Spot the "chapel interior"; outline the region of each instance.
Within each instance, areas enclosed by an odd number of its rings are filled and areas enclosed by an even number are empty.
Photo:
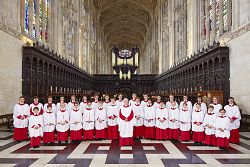
[[[189,161],[184,160],[179,150],[183,149],[181,143],[165,143],[171,150],[163,149],[162,145],[149,143],[140,147],[138,154],[141,154],[142,147],[149,147],[148,151],[144,150],[147,161],[135,161],[135,156],[141,157],[134,152],[134,162],[119,160],[119,164],[142,164],[152,166],[157,166],[152,159],[162,157],[159,161],[166,166],[193,166],[192,162],[201,167],[213,164],[229,166],[233,164],[241,166],[250,166],[250,133],[250,74],[250,0],[0,0],[0,129],[1,133],[7,135],[0,138],[0,156],[8,153],[9,157],[0,159],[0,166],[13,163],[20,166],[31,165],[36,166],[42,153],[46,165],[56,164],[60,161],[51,162],[50,153],[57,154],[62,164],[80,166],[87,164],[91,166],[91,162],[100,162],[106,160],[106,166],[112,166],[112,156],[116,156],[115,148],[106,158],[91,156],[93,154],[104,155],[107,144],[100,142],[85,150],[90,154],[74,158],[70,153],[61,153],[57,150],[64,149],[64,145],[46,152],[30,150],[24,145],[16,150],[8,150],[9,146],[19,145],[11,143],[7,136],[12,133],[12,118],[13,108],[22,94],[25,98],[27,103],[31,103],[34,96],[39,96],[40,102],[45,103],[50,94],[56,104],[63,95],[68,102],[73,93],[80,101],[83,95],[93,97],[97,92],[103,99],[103,95],[108,94],[113,96],[121,93],[126,97],[131,98],[132,92],[138,95],[147,94],[153,99],[159,96],[167,100],[170,94],[174,94],[177,102],[181,102],[183,95],[188,95],[190,102],[195,102],[198,96],[202,96],[203,101],[207,104],[211,103],[213,97],[218,97],[221,104],[227,104],[228,97],[234,97],[236,102],[240,109],[242,118],[240,127],[242,140],[241,146],[232,146],[231,151],[221,152],[212,148],[200,150],[191,145],[186,146],[195,153],[185,155]],[[182,160],[171,161],[164,154],[171,153],[173,158]],[[97,145],[105,148],[92,153],[91,149],[96,149]],[[156,152],[149,151],[153,145]],[[204,157],[211,153],[217,156]],[[25,155],[25,159],[15,157]],[[131,159],[125,155],[125,159]]]

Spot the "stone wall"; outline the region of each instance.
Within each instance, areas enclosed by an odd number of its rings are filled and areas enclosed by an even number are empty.
[[[250,59],[250,49],[249,45],[250,41],[250,31],[247,32],[228,42],[230,59],[230,95],[236,98],[236,102],[243,110],[243,113],[248,114],[250,115],[250,65],[249,67]]]
[[[21,94],[22,88],[21,81],[22,83],[22,50],[23,42],[20,40],[0,30],[0,39],[1,43],[0,48],[0,98],[0,115],[11,113],[12,113],[14,104],[17,102],[18,98]]]

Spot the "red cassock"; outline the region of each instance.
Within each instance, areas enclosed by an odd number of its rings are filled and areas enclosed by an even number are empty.
[[[156,116],[156,112],[154,107],[153,106],[148,104],[144,108],[144,138],[149,139],[155,139],[155,125],[156,119],[155,121]]]
[[[112,139],[118,139],[119,135],[118,130],[118,125],[117,121],[119,112],[118,107],[116,104],[112,104],[108,106],[107,111],[107,118],[108,118],[107,122],[108,126],[107,133],[107,138],[111,140]]]
[[[92,108],[87,107],[84,111],[83,120],[83,130],[84,140],[93,140],[94,138],[94,130],[95,124],[94,126],[95,116],[94,109]]]
[[[16,104],[14,108],[13,117],[14,123],[13,121],[14,128],[14,132],[13,139],[18,141],[27,140],[28,138],[28,115],[30,115],[29,108],[30,107],[26,104]],[[21,119],[22,118],[24,119]]]
[[[106,108],[103,107],[98,107],[95,112],[95,138],[98,139],[105,139],[106,137],[106,130],[107,132],[106,128],[107,124],[106,123]],[[108,107],[109,106],[107,102],[106,104],[108,105],[105,107]]]
[[[143,122],[144,114],[142,105],[140,104],[135,103],[132,107],[135,117],[134,133],[134,137],[136,138],[140,138],[141,136],[141,139],[144,135],[144,129]]]
[[[120,108],[119,117],[120,119],[119,123],[120,141],[120,146],[133,145],[133,134],[134,118],[134,114],[132,108],[129,106],[123,106]],[[128,121],[125,121],[126,120]]]

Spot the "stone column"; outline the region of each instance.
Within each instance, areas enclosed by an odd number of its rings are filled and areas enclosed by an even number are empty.
[[[221,36],[223,33],[223,25],[224,27],[223,22],[223,0],[219,0],[219,35]]]
[[[37,41],[39,41],[40,35],[40,29],[39,26],[40,28],[39,16],[40,12],[39,14],[40,8],[40,1],[38,0],[36,0],[36,37]]]
[[[227,31],[230,31],[231,30],[232,22],[232,0],[228,0],[227,11]]]
[[[200,10],[199,15],[200,21],[199,25],[200,23],[199,31],[200,29],[199,40],[199,49],[203,48],[204,46],[204,9],[205,5],[204,0],[199,0],[200,6],[199,5],[200,9],[199,7]]]
[[[29,8],[29,29],[28,33],[31,37],[32,36],[33,24],[32,25],[33,21],[33,1],[31,0],[29,0],[29,6],[28,4]]]

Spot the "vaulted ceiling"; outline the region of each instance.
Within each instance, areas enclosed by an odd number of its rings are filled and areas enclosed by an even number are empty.
[[[136,46],[142,46],[146,40],[146,36],[150,29],[151,24],[155,5],[156,1],[154,0],[94,0],[94,5],[97,10],[97,20],[100,24],[101,31],[104,35],[105,44],[107,42],[109,47],[114,45],[120,48],[130,48]]]

